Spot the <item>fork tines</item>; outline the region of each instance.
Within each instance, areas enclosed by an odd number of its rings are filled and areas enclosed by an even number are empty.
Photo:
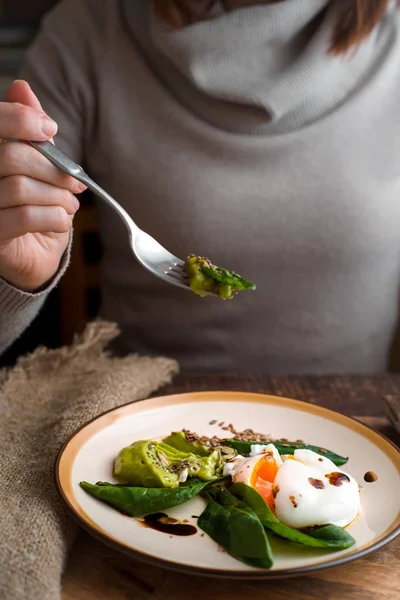
[[[183,267],[177,263],[175,263],[175,264],[169,267],[168,271],[165,271],[165,274],[178,281],[185,284],[185,285],[189,285],[189,280],[187,275]]]

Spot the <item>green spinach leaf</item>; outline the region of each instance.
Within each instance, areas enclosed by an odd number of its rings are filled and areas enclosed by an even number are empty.
[[[244,455],[249,454],[253,445],[265,445],[272,443],[277,449],[280,455],[293,455],[296,449],[306,449],[311,450],[331,460],[337,467],[347,463],[348,459],[322,447],[310,445],[305,443],[293,442],[257,442],[239,441],[228,439],[223,441],[223,445],[226,445],[235,448],[239,454]]]
[[[278,519],[271,510],[262,497],[255,489],[243,483],[234,483],[229,489],[230,494],[251,508],[257,515],[262,523],[269,522],[273,522],[280,523]]]
[[[123,513],[133,517],[137,517],[156,512],[161,512],[166,509],[182,504],[186,502],[197,495],[211,483],[192,479],[189,482],[177,488],[152,488],[134,487],[124,484],[113,484],[101,482],[93,484],[84,481],[80,482],[80,486],[88,493],[92,496],[110,505]]]
[[[233,496],[224,488],[218,490],[210,488],[207,492],[210,501],[198,520],[198,526],[216,542],[226,549],[229,554],[238,560],[258,568],[270,568],[273,563],[272,552],[264,529],[256,513],[247,505]]]
[[[220,267],[216,267],[212,265],[213,266],[203,266],[201,270],[204,274],[218,282],[224,284],[228,285],[237,290],[255,290],[256,288],[255,284],[235,273],[231,272],[226,269]]]
[[[339,550],[345,549],[351,547],[355,542],[354,538],[344,529],[330,524],[315,527],[310,529],[306,532],[294,529],[280,522],[267,505],[262,497],[257,491],[243,483],[236,483],[229,489],[230,493],[250,507],[259,518],[264,527],[270,530],[281,537],[311,547],[329,548]]]

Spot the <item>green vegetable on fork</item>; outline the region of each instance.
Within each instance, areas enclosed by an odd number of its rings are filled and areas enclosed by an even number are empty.
[[[224,299],[232,299],[235,294],[239,291],[256,289],[255,284],[235,273],[222,268],[214,266],[207,258],[197,256],[190,254],[185,262],[185,270],[189,280],[190,289],[199,296],[204,297],[208,295],[214,295]]]

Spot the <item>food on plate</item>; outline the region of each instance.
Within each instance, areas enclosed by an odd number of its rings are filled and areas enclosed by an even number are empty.
[[[107,503],[123,513],[133,517],[139,517],[148,514],[160,512],[184,503],[200,493],[205,488],[211,483],[209,482],[201,482],[197,479],[193,479],[177,488],[157,488],[135,487],[124,484],[114,484],[106,482],[99,482],[95,484],[91,484],[87,482],[80,482],[81,487],[92,496]]]
[[[273,558],[268,536],[270,532],[287,540],[307,546],[336,550],[342,550],[350,547],[356,542],[347,531],[334,525],[316,527],[309,531],[305,532],[291,528],[281,523],[269,508],[260,495],[251,487],[242,483],[232,485],[229,489],[223,488],[209,490],[209,501],[205,509],[198,519],[198,525],[204,531],[217,543],[223,547],[235,558],[255,567],[264,568],[270,568],[273,564]]]
[[[378,480],[378,476],[373,472],[371,471],[369,471],[365,473],[364,477],[364,481],[365,481],[368,483],[372,483]]]
[[[214,266],[208,259],[191,254],[186,258],[184,268],[189,280],[190,289],[199,296],[204,297],[211,294],[219,297],[223,299],[232,299],[235,294],[239,291],[256,289],[255,285],[246,279],[235,273],[222,268]]]
[[[231,476],[234,483],[243,483],[255,489],[264,499],[266,503],[273,511],[275,508],[275,498],[277,489],[274,483],[279,469],[284,464],[279,453],[273,444],[269,444],[264,446],[255,445],[251,447],[250,455],[246,457],[240,455],[225,464],[223,474]]]
[[[186,431],[181,431],[179,432],[173,432],[163,440],[164,443],[182,452],[192,453],[199,456],[209,456],[211,450],[220,445],[218,443],[215,447],[206,444],[207,438],[203,444],[202,439]]]
[[[179,520],[170,518],[163,511],[180,505],[197,496],[204,498],[205,508],[197,519],[197,526],[235,558],[255,567],[269,569],[273,564],[273,554],[270,544],[270,534],[304,546],[340,550],[351,547],[356,541],[344,527],[353,522],[360,512],[360,487],[352,476],[339,468],[347,459],[329,450],[300,441],[274,440],[262,434],[253,434],[254,440],[249,439],[249,431],[235,434],[230,438],[206,437],[184,430],[173,433],[161,440],[139,440],[122,449],[115,460],[113,473],[121,483],[99,482],[95,485],[84,481],[79,484],[87,493],[129,516],[148,519],[143,524],[158,521],[156,529],[174,535],[174,524],[177,524],[176,535],[184,535],[178,528]]]
[[[257,491],[282,523],[297,529],[330,523],[342,527],[349,525],[358,515],[360,508],[360,497],[358,484],[354,478],[338,468],[332,461],[309,450],[299,449],[282,460],[273,443],[265,446],[253,446],[252,455],[245,457],[239,456],[224,465],[224,474],[230,474],[234,483],[244,483]]]
[[[348,525],[358,516],[360,509],[360,496],[358,483],[353,477],[336,467],[332,461],[309,450],[296,450],[291,458],[285,461],[279,469],[275,479],[276,492],[275,501],[275,512],[280,521],[296,529],[329,523],[343,528]]]
[[[161,487],[168,488],[174,488],[185,482],[190,477],[196,477],[201,480],[208,481],[218,478],[222,464],[221,455],[218,450],[208,451],[203,455],[195,454],[195,448],[191,451],[182,451],[164,442],[159,442],[152,440],[141,440],[134,443],[120,451],[115,461],[113,474],[124,482],[132,485],[153,488]]]
[[[336,466],[340,466],[346,464],[349,458],[337,454],[327,449],[302,442],[297,441],[295,442],[291,442],[279,440],[274,440],[273,443],[280,455],[293,455],[295,451],[300,449],[311,450],[316,453],[330,459]],[[251,449],[254,444],[263,445],[270,443],[270,441],[266,442],[252,442],[234,439],[229,439],[225,441],[226,445],[236,449],[239,454],[247,455],[251,454]]]

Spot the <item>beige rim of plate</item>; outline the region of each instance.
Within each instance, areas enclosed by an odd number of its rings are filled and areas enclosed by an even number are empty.
[[[400,532],[400,452],[390,441],[356,420],[316,405],[281,397],[253,393],[217,391],[190,393],[159,397],[128,404],[108,411],[84,425],[73,434],[60,451],[55,466],[56,485],[71,514],[84,529],[105,543],[140,560],[175,570],[217,577],[252,579],[286,577],[335,566],[360,558],[393,540]],[[119,449],[135,440],[169,434],[171,430],[187,427],[202,434],[225,433],[214,429],[219,425],[210,425],[213,420],[231,422],[240,429],[248,427],[288,439],[302,439],[311,444],[327,447],[342,455],[349,456],[349,463],[342,468],[355,476],[359,482],[364,472],[371,470],[378,474],[378,481],[372,484],[362,483],[365,488],[362,494],[363,515],[348,529],[358,542],[351,548],[341,552],[307,551],[302,556],[297,544],[290,544],[291,557],[286,559],[288,543],[283,552],[278,543],[277,564],[270,570],[255,569],[233,559],[229,555],[217,551],[217,545],[207,537],[177,538],[172,541],[170,536],[141,527],[131,518],[128,528],[126,517],[84,493],[78,485],[82,478],[93,483],[100,480],[112,480],[112,461]],[[205,557],[214,552],[209,562],[201,560],[203,544]],[[262,428],[260,422],[264,419],[270,424]],[[131,525],[130,537],[126,538],[125,532]],[[190,509],[190,513],[202,509],[198,507]],[[182,510],[183,505],[171,511]]]

